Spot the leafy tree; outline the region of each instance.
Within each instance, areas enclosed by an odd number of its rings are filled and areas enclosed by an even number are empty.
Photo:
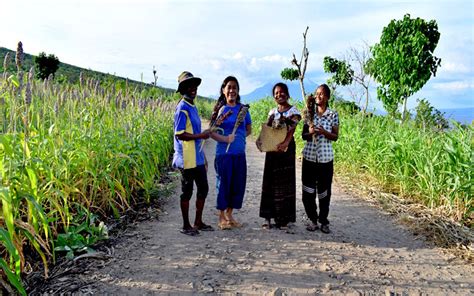
[[[416,110],[415,123],[418,127],[425,129],[432,128],[441,129],[445,129],[449,127],[448,121],[445,118],[443,113],[436,109],[425,99],[417,99],[418,104],[415,110]]]
[[[281,72],[281,76],[283,79],[292,81],[298,79],[299,75],[298,70],[293,68],[284,68]]]
[[[402,119],[406,119],[406,106],[407,98],[423,87],[425,83],[429,80],[432,74],[435,76],[437,68],[441,64],[441,59],[434,56],[433,53],[436,47],[440,37],[436,21],[432,20],[428,22],[420,18],[413,19],[407,13],[402,20],[392,20],[388,26],[383,29],[380,43],[374,45],[371,49],[373,57],[369,62],[368,67],[370,73],[380,85],[377,89],[378,98],[382,101],[387,111],[393,116],[398,109],[399,104],[403,103],[403,112]]]
[[[337,85],[345,86],[351,84],[353,80],[352,77],[354,73],[349,64],[344,61],[337,60],[327,55],[324,59],[324,71],[327,73],[331,73],[334,75],[328,79],[328,83],[335,89]]]
[[[362,47],[351,47],[344,58],[340,60],[327,56],[324,59],[324,69],[326,73],[331,73],[334,75],[328,79],[328,83],[334,91],[337,86],[349,86],[348,88],[350,95],[354,101],[357,101],[357,105],[360,105],[362,98],[365,94],[365,101],[364,114],[366,111],[368,106],[369,96],[369,88],[371,81],[371,77],[367,70],[367,64],[371,56],[370,52],[370,48],[366,42]]]
[[[345,114],[354,115],[360,112],[360,107],[354,102],[345,100],[337,97],[333,99],[331,103],[331,107],[335,109],[340,113]]]
[[[45,52],[41,52],[39,55],[34,58],[37,79],[38,78],[43,80],[47,78],[52,74],[54,76],[59,67],[60,60],[59,62],[59,60],[55,55],[51,54],[47,56]]]

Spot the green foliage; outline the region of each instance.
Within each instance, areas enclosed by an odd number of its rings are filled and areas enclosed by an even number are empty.
[[[336,99],[331,102],[331,108],[337,110],[339,114],[355,115],[355,114],[359,113],[361,109],[355,102],[349,101],[339,98]]]
[[[107,228],[103,222],[98,220],[98,216],[78,206],[79,208],[71,223],[65,230],[65,232],[58,235],[54,242],[54,250],[57,252],[66,252],[66,257],[69,259],[73,259],[75,255],[85,252],[90,253],[95,252],[92,247],[96,243],[100,240],[108,239],[108,232]]]
[[[20,276],[14,273],[10,270],[8,265],[4,259],[0,257],[0,266],[7,277],[8,281],[15,287],[20,295],[24,295],[26,296],[27,294],[21,282],[21,280]]]
[[[58,69],[60,64],[59,60],[54,54],[50,54],[47,56],[45,52],[40,52],[39,55],[34,58],[35,67],[36,73],[37,78],[43,80],[47,78],[51,75],[55,76],[54,75]]]
[[[352,83],[354,72],[351,68],[349,64],[344,61],[340,61],[331,57],[327,56],[324,59],[324,71],[327,73],[332,73],[333,75],[328,81],[329,84],[341,85],[342,86],[349,85]]]
[[[291,68],[285,68],[281,71],[281,75],[282,79],[286,80],[290,80],[291,81],[295,80],[299,78],[299,74],[297,69]]]
[[[419,128],[426,129],[439,129],[437,130],[445,129],[449,127],[449,123],[448,122],[440,111],[435,108],[425,99],[420,99],[422,100],[417,100],[418,104],[416,108],[416,112],[415,123]]]
[[[416,18],[412,19],[407,13],[402,20],[392,20],[387,27],[384,27],[380,41],[380,43],[375,44],[371,49],[373,56],[368,65],[368,69],[373,77],[380,85],[377,90],[378,97],[383,103],[386,110],[393,116],[401,103],[404,102],[404,119],[406,110],[406,101],[408,97],[422,88],[432,75],[436,75],[437,67],[440,66],[441,59],[434,56],[433,53],[436,47],[440,37],[436,21],[432,20],[428,22],[420,18]]]
[[[197,107],[201,118],[205,120],[210,120],[216,100],[204,98],[198,96],[196,100],[195,99],[195,103]]]

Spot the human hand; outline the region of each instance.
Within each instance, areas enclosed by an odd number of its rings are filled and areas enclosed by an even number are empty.
[[[309,126],[309,134],[315,134],[316,133],[316,129],[314,125],[310,125],[312,126]]]
[[[262,152],[262,143],[260,139],[257,139],[256,141],[256,145],[259,151]]]
[[[285,140],[284,142],[278,144],[277,147],[278,152],[285,152],[287,150],[289,143],[288,144]]]
[[[208,129],[204,130],[201,134],[201,139],[208,139],[210,137],[211,131]]]
[[[233,134],[229,134],[227,137],[227,143],[229,143],[229,144],[233,142],[234,142],[235,138],[235,135]]]
[[[326,130],[321,126],[319,126],[315,128],[315,133],[318,135],[324,135],[326,134]]]

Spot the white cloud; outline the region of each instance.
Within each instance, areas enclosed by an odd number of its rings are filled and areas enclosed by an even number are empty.
[[[444,62],[440,68],[440,71],[451,73],[461,73],[466,74],[472,71],[470,69],[467,65],[459,63],[451,62]]]
[[[223,66],[221,61],[217,60],[210,60],[209,63],[211,64],[213,69],[217,71],[222,69]]]
[[[239,52],[238,52],[234,54],[232,58],[232,59],[237,60],[241,60],[243,58],[243,54]]]
[[[472,81],[454,81],[452,82],[443,82],[435,83],[433,84],[433,88],[441,90],[450,91],[461,91],[465,90],[472,89],[474,88],[474,82]]]

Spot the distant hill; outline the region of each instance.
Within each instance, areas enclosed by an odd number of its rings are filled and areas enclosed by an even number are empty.
[[[59,68],[55,74],[55,78],[64,79],[71,83],[78,83],[80,72],[82,72],[85,77],[97,79],[104,81],[110,81],[110,80],[118,82],[127,80],[127,78],[121,77],[106,73],[91,70],[60,62]],[[10,63],[7,71],[11,73],[16,73],[15,56],[16,52],[0,46],[0,73],[4,73],[3,64],[4,58],[7,52],[10,52]],[[34,55],[25,53],[24,57],[23,68],[24,71],[28,71],[34,64]],[[133,87],[138,86],[150,86],[149,84],[138,81],[128,79],[129,85]],[[157,87],[167,94],[171,94],[176,91],[173,89]],[[60,57],[57,58],[61,61]]]
[[[275,84],[281,81],[273,81],[267,83],[248,94],[241,95],[243,103],[249,103],[263,98],[272,96],[272,89]],[[288,85],[289,91],[291,98],[299,101],[302,100],[302,96],[299,81],[282,81]],[[309,80],[305,80],[304,84],[305,86],[306,93],[314,92],[315,89],[318,85],[313,82]]]

